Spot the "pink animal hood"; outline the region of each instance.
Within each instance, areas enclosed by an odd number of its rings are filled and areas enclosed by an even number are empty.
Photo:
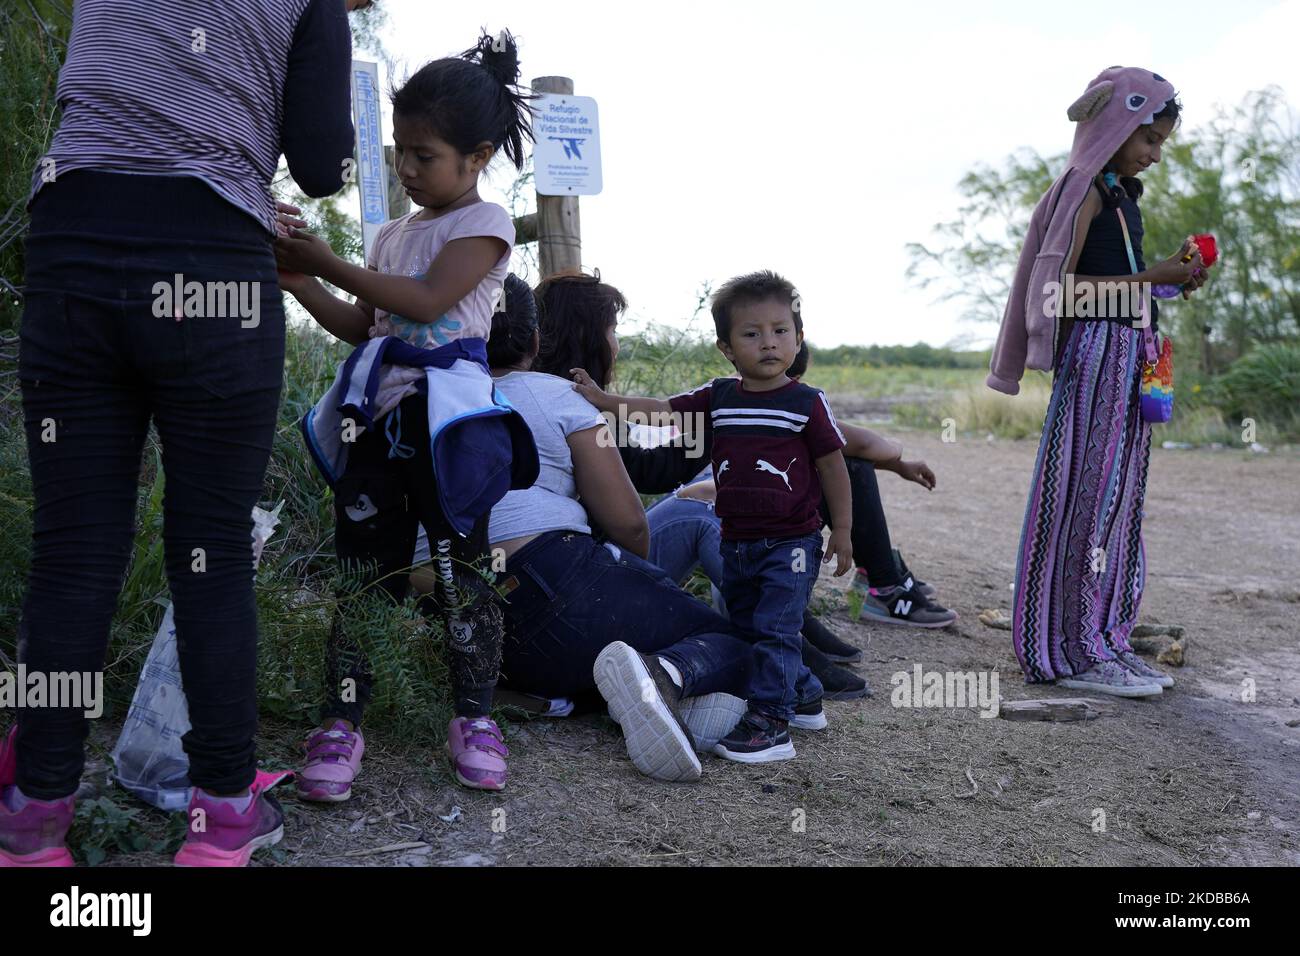
[[[1052,281],[1064,285],[1065,271],[1072,257],[1076,222],[1093,180],[1138,126],[1154,123],[1154,117],[1176,93],[1166,79],[1145,69],[1116,66],[1101,72],[1067,111],[1068,118],[1078,124],[1066,169],[1038,202],[1030,222],[993,353],[987,383],[992,389],[1015,395],[1026,367],[1051,371],[1058,346],[1060,296],[1055,309],[1050,307]]]

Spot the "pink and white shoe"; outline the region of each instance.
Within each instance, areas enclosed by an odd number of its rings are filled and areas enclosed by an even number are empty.
[[[198,788],[194,788],[188,812],[189,825],[185,842],[173,861],[177,867],[246,867],[256,850],[279,842],[283,836],[283,813],[277,801],[267,791],[279,783],[294,776],[292,772],[270,773],[259,771],[251,788],[251,802],[241,813],[228,801],[215,798]]]
[[[75,864],[65,841],[74,816],[74,798],[70,796],[61,800],[47,801],[28,798],[16,788],[16,726],[0,746],[0,868],[19,867],[70,867]]]
[[[297,792],[299,799],[312,802],[344,802],[350,798],[352,783],[358,773],[365,746],[364,739],[359,729],[349,731],[344,721],[336,721],[331,729],[318,731],[306,742],[307,760],[305,767],[297,776]]]
[[[447,747],[457,781],[468,788],[501,792],[505,788],[507,773],[506,759],[508,752],[501,731],[494,721],[488,718],[473,718],[457,717],[449,724]]]

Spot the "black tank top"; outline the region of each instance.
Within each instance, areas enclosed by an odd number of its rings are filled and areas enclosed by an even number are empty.
[[[1094,180],[1094,185],[1102,196],[1103,208],[1092,221],[1075,272],[1078,276],[1112,276],[1132,274],[1122,230],[1115,212],[1117,208],[1121,210],[1127,223],[1138,271],[1145,270],[1142,248],[1143,240],[1143,226],[1141,214],[1137,204],[1121,186],[1109,192]],[[1153,297],[1152,304],[1152,328],[1158,327],[1158,307]]]

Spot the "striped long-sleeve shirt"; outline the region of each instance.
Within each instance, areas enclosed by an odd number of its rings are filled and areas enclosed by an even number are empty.
[[[296,183],[308,196],[327,196],[344,187],[344,162],[353,155],[349,78],[351,40],[342,0],[77,0],[68,52],[56,89],[63,116],[50,148],[35,170],[29,203],[43,186],[77,168],[142,174],[195,176],[275,233],[275,207],[269,188],[283,150]]]

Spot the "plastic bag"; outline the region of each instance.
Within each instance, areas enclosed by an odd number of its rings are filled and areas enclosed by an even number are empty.
[[[112,753],[117,783],[147,803],[167,811],[183,811],[188,807],[191,795],[187,759],[181,740],[191,727],[182,685],[173,609],[169,602],[147,658],[122,731]],[[273,513],[253,508],[253,538],[254,568],[258,565],[264,547],[279,523],[280,504]]]

